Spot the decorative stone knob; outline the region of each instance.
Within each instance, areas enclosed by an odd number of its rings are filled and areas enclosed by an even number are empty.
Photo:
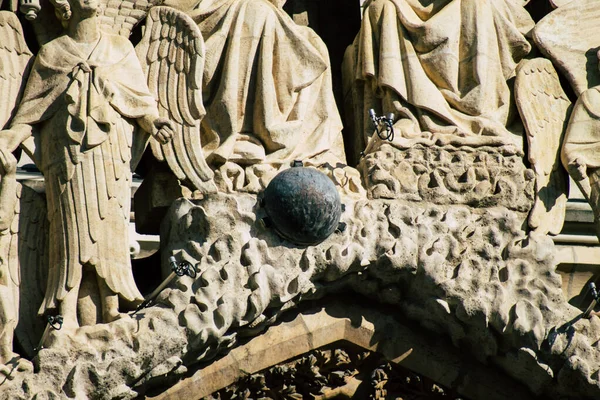
[[[295,244],[308,246],[318,244],[330,236],[338,227],[342,211],[342,206],[340,197],[334,184],[326,175],[316,169],[301,167],[293,167],[278,174],[269,184],[265,190],[262,204],[269,219],[270,224],[281,237]]]

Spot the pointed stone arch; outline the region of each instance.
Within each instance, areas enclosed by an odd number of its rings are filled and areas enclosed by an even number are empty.
[[[244,344],[231,350],[228,354],[184,379],[161,394],[150,398],[156,400],[200,399],[232,384],[245,376],[259,372],[325,346],[340,342],[346,342],[383,355],[386,359],[427,377],[443,386],[450,388],[470,399],[503,400],[529,400],[536,397],[524,385],[508,376],[498,368],[478,362],[466,352],[462,352],[441,335],[436,335],[408,321],[401,320],[380,304],[360,305],[347,301],[333,300],[321,305],[299,312]]]

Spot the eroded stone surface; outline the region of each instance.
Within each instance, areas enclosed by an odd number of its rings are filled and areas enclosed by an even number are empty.
[[[363,157],[359,166],[369,197],[376,199],[403,199],[417,202],[421,201],[439,204],[462,204],[478,207],[487,207],[502,206],[518,212],[527,212],[531,207],[534,196],[534,179],[533,172],[525,167],[522,158],[514,148],[486,148],[422,146],[418,145],[408,149],[399,149],[389,144],[384,143],[376,150]]]
[[[599,365],[594,349],[597,319],[577,322],[571,344],[562,333],[550,344],[548,340],[550,329],[576,317],[579,311],[567,305],[561,292],[561,282],[555,270],[551,240],[544,236],[524,236],[521,227],[526,216],[502,207],[478,209],[463,205],[447,206],[398,200],[354,200],[342,196],[347,209],[341,217],[348,227],[317,246],[305,248],[292,246],[261,225],[256,196],[215,194],[195,203],[182,199],[174,204],[163,231],[163,258],[173,254],[177,259],[190,261],[199,271],[198,279],[182,277],[158,296],[155,306],[111,324],[82,328],[73,338],[58,331],[36,361],[37,374],[17,374],[14,380],[6,382],[2,395],[11,398],[23,397],[23,380],[30,395],[52,387],[55,392],[82,393],[108,399],[118,391],[125,398],[133,398],[151,387],[178,378],[190,365],[211,360],[244,336],[257,334],[291,306],[307,299],[316,299],[328,293],[353,291],[393,306],[408,319],[418,321],[425,328],[450,338],[454,344],[481,362],[498,364],[537,393],[544,393],[553,377],[562,376],[547,395],[593,395],[599,388],[593,376]],[[579,376],[582,382],[575,391],[568,383]],[[103,376],[111,381],[110,385],[91,384]]]

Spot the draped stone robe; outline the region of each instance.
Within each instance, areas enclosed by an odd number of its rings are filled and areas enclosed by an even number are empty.
[[[324,43],[312,30],[298,26],[281,10],[264,0],[203,0],[189,14],[199,26],[205,41],[206,55],[203,83],[203,101],[206,111],[201,127],[203,151],[207,154],[209,162],[218,163],[229,160],[240,164],[265,163],[285,163],[295,159],[305,159],[320,155],[330,161],[345,161],[341,131],[342,125],[333,96],[328,54]]]
[[[141,143],[141,148],[145,147],[146,134],[134,144],[132,120],[149,114],[158,115],[155,101],[149,92],[144,76],[132,45],[127,39],[103,33],[89,57],[83,56],[72,39],[65,35],[54,40],[42,47],[35,61],[24,95],[13,124],[37,125],[40,134],[35,138],[39,158],[35,161],[45,177],[50,230],[49,245],[49,262],[50,268],[46,293],[40,312],[57,307],[68,291],[81,283],[83,266],[88,266],[120,297],[133,303],[143,299],[135,284],[131,269],[128,237],[129,227],[132,145]]]
[[[533,27],[533,22],[522,6],[513,5],[510,0],[372,0],[367,3],[360,31],[354,43],[346,52],[344,69],[345,95],[348,99],[348,125],[354,127],[357,147],[364,147],[374,130],[367,111],[372,107],[379,115],[393,112],[401,122],[396,126],[398,139],[425,138],[430,134],[464,136],[494,136],[514,138],[507,128],[515,112],[508,80],[513,77],[517,63],[529,52],[531,47],[523,33]]]

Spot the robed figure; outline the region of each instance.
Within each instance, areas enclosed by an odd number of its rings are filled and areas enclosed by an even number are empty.
[[[524,34],[535,25],[521,4],[512,0],[492,1],[470,0],[371,0],[366,2],[361,29],[354,43],[346,52],[344,64],[344,80],[348,126],[355,131],[354,138],[355,157],[365,146],[374,131],[368,112],[371,107],[378,114],[394,113],[397,143],[404,148],[431,139],[444,144],[493,145],[519,141],[522,131],[511,126],[517,114],[512,97],[510,79],[514,77],[517,64],[529,53],[531,47]]]
[[[163,141],[170,137],[170,123],[159,118],[155,100],[149,92],[144,75],[131,43],[123,37],[101,33],[96,24],[98,4],[94,1],[53,1],[63,19],[69,16],[67,33],[41,47],[33,66],[23,98],[9,130],[0,133],[1,150],[13,151],[22,141],[45,177],[49,227],[49,271],[47,288],[40,314],[56,309],[65,318],[65,326],[77,327],[77,302],[82,278],[96,280],[102,304],[103,321],[108,322],[118,318],[118,298],[134,304],[144,300],[133,279],[130,261],[128,232],[129,226],[131,173],[138,155],[145,146],[148,136],[143,132],[134,140],[133,131],[136,120],[143,129]],[[37,133],[32,136],[34,126]]]
[[[282,165],[295,160],[314,160],[318,162],[345,163],[341,121],[333,96],[328,51],[322,40],[309,28],[297,26],[282,9],[264,0],[197,0],[181,2],[167,0],[165,4],[182,9],[193,19],[204,37],[206,52],[202,82],[202,97],[206,113],[201,124],[202,148],[209,164],[216,166],[228,161],[244,165],[261,163]]]

